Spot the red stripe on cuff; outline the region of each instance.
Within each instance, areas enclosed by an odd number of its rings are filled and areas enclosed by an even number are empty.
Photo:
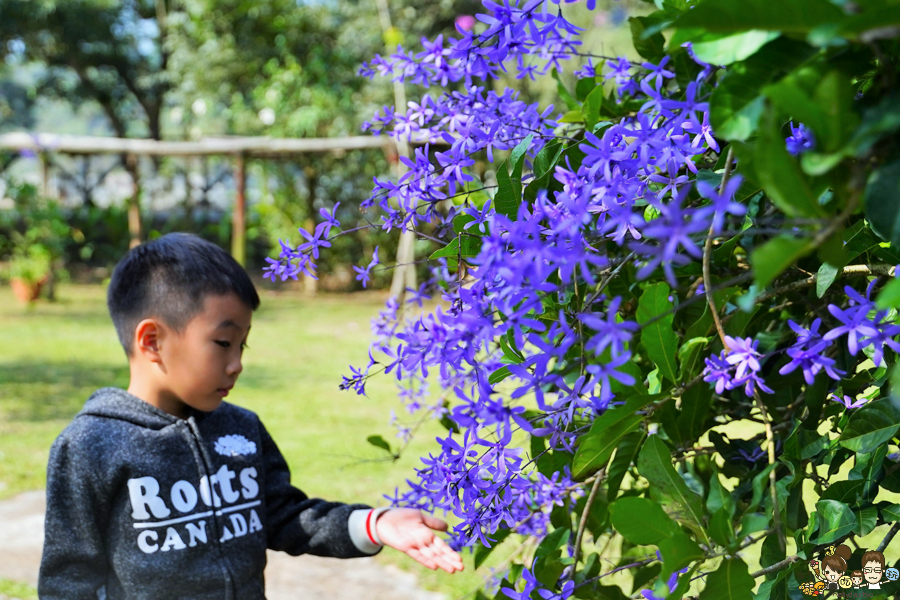
[[[372,515],[374,512],[374,510],[370,510],[369,514],[367,515],[366,522],[366,532],[368,537],[373,544],[378,545],[373,536],[370,529],[370,523]]]

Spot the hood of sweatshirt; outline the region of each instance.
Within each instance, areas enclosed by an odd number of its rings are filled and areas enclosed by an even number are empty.
[[[97,390],[89,397],[79,414],[119,420],[150,429],[158,430],[178,422],[179,418],[169,414],[155,407],[125,390],[113,387],[105,387]]]

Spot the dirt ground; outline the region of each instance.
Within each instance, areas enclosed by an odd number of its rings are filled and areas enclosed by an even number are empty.
[[[443,595],[418,589],[415,575],[390,566],[380,564],[371,558],[354,559],[350,562],[311,556],[292,557],[283,553],[270,552],[265,574],[268,600],[357,600],[363,598],[369,600],[444,600]],[[26,492],[0,502],[0,577],[36,586],[43,538],[44,491]],[[1,594],[0,600],[8,600]]]

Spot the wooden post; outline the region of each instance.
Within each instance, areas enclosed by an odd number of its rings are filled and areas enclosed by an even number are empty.
[[[233,212],[232,245],[232,255],[239,264],[245,266],[245,193],[246,179],[244,155],[240,153],[236,155],[234,176],[236,185],[236,191]]]
[[[133,183],[133,192],[128,204],[128,225],[130,236],[129,248],[133,248],[141,244],[141,231],[140,208],[139,204],[140,198],[140,181],[138,163],[137,157],[133,154],[128,154],[126,158],[126,167],[132,177]]]
[[[42,182],[41,195],[45,198],[49,198],[50,188],[50,158],[46,152],[40,152],[39,155],[42,167]]]
[[[402,306],[406,288],[416,289],[416,277],[414,261],[415,232],[411,223],[401,232],[396,260],[397,265],[393,273],[390,295]],[[378,11],[387,53],[392,54],[397,51],[400,33],[393,27],[387,0],[377,0]],[[407,110],[407,101],[403,81],[394,80],[393,87],[395,102],[395,110],[401,112]],[[410,153],[408,145],[405,139],[399,137],[395,139],[399,156],[409,157]],[[398,180],[405,174],[407,169],[403,162],[398,160],[395,165],[396,173]]]

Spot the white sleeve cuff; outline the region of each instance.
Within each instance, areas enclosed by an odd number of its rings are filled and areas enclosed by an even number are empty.
[[[364,509],[354,510],[350,515],[348,525],[349,533],[352,541],[357,548],[362,552],[366,554],[375,554],[384,546],[376,533],[375,523],[380,514],[391,509],[388,507],[382,507],[373,509]]]

